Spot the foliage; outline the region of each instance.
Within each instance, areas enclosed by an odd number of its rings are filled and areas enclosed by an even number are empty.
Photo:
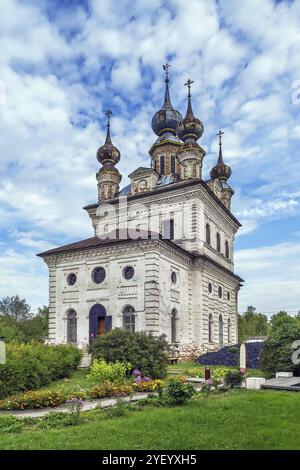
[[[27,303],[25,299],[21,299],[18,295],[10,297],[5,297],[0,300],[0,315],[1,315],[15,319],[17,321],[26,320],[31,317],[30,307]]]
[[[238,370],[234,370],[236,371],[229,371],[225,376],[225,385],[233,388],[240,387],[242,383],[243,379],[243,374]]]
[[[266,315],[256,312],[256,309],[252,306],[248,306],[246,312],[242,315],[238,315],[238,320],[239,342],[243,342],[248,338],[252,336],[267,336],[269,329],[268,317]]]
[[[106,381],[114,383],[124,383],[126,379],[126,373],[133,368],[130,363],[118,362],[120,361],[108,363],[102,359],[99,360],[95,359],[92,363],[91,367],[90,372],[87,376],[87,379],[95,383],[107,382]]]
[[[76,368],[81,358],[81,353],[78,349],[71,345],[58,345],[56,346],[46,345],[36,342],[28,344],[9,343],[7,346],[7,353],[6,364],[1,365],[0,370],[0,398],[23,391],[29,390],[41,387],[58,378],[68,376],[72,370]]]
[[[74,398],[83,399],[87,396],[82,392],[77,392],[69,397],[64,393],[59,391],[45,390],[33,390],[11,396],[7,398],[0,401],[0,410],[22,410],[34,408],[55,407],[65,402],[69,399]]]
[[[293,342],[300,339],[300,324],[299,320],[281,312],[271,318],[271,330],[262,353],[260,364],[263,371],[269,376],[275,375],[276,372],[283,371],[293,371],[296,375],[300,375],[300,367],[293,364],[292,359],[293,350],[292,347]]]
[[[135,382],[132,387],[134,391],[139,392],[151,392],[158,391],[162,389],[164,384],[164,381],[159,379],[154,379],[152,380],[143,380],[140,382]]]
[[[189,383],[185,383],[175,378],[172,378],[166,382],[166,384],[163,390],[163,399],[166,404],[170,406],[177,406],[185,404],[188,400],[188,399],[192,397],[195,392],[194,387]]]
[[[114,362],[118,361],[127,363],[131,363],[133,368],[139,369],[143,375],[153,378],[162,378],[166,376],[167,364],[167,357],[166,352],[167,344],[164,337],[157,338],[142,332],[134,332],[127,330],[117,328],[103,336],[98,337],[93,344],[92,349],[92,355],[93,359],[103,359],[107,362]]]
[[[42,342],[48,336],[48,314],[49,308],[45,306],[39,309],[37,315],[24,315],[18,318],[14,315],[4,314],[6,310],[5,307],[0,313],[0,335],[7,343],[13,341],[22,343],[29,342],[33,340]]]
[[[102,398],[107,397],[127,395],[132,393],[133,392],[133,388],[131,384],[115,384],[108,382],[104,382],[104,383],[97,385],[94,387],[89,391],[89,395],[93,398]]]
[[[14,416],[10,415],[4,415],[0,416],[0,433],[17,433],[22,431],[24,427],[24,423],[21,420]]]

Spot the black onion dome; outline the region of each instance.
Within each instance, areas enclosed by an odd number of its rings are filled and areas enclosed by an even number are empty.
[[[155,134],[159,136],[163,133],[168,131],[176,135],[176,130],[178,123],[182,118],[181,113],[174,109],[171,103],[169,91],[169,85],[168,87],[169,80],[167,76],[165,80],[166,85],[164,102],[162,108],[157,112],[155,114],[152,119],[152,128]]]
[[[186,114],[184,118],[179,121],[177,128],[177,134],[180,139],[184,141],[187,140],[198,140],[202,135],[204,131],[204,127],[203,123],[199,119],[195,117],[192,109],[190,89],[190,86],[193,82],[189,79],[186,84],[189,88],[188,95],[188,103],[187,110]]]
[[[217,164],[213,167],[210,173],[211,178],[214,179],[218,178],[222,179],[226,181],[228,180],[232,173],[232,171],[230,167],[224,163],[222,152],[221,131],[218,133],[220,139],[219,144],[219,155]]]
[[[120,159],[120,153],[119,149],[112,144],[112,142],[110,134],[110,126],[109,117],[111,114],[109,111],[107,114],[108,118],[107,127],[107,133],[105,143],[98,149],[97,154],[97,159],[101,164],[106,165],[112,165],[112,166],[118,163]]]

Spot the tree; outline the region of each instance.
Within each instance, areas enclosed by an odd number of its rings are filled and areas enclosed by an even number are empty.
[[[276,372],[283,371],[292,371],[299,376],[300,373],[300,367],[294,364],[292,360],[293,349],[292,346],[293,342],[300,339],[300,322],[295,318],[290,316],[285,312],[280,312],[271,318],[271,327],[269,336],[261,355],[260,368],[269,376],[273,376]]]
[[[7,317],[11,317],[17,321],[21,321],[28,320],[32,316],[30,310],[30,306],[27,304],[26,299],[21,299],[18,295],[10,297],[5,297],[0,300],[0,315]]]
[[[36,340],[37,341],[43,341],[48,335],[48,328],[49,306],[44,306],[38,309],[37,315],[31,317],[30,319],[19,322],[20,328],[24,334],[26,341]]]
[[[260,313],[256,313],[256,308],[252,306],[248,306],[246,312],[242,315],[238,315],[239,338],[239,342],[243,342],[245,340],[249,337],[254,336],[267,336],[269,327],[268,318],[266,315]]]

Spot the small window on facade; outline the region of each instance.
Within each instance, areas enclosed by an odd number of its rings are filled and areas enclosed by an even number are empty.
[[[221,314],[219,317],[219,346],[223,346],[223,319]]]
[[[212,285],[209,281],[208,285],[208,289],[209,293],[212,293],[213,288],[212,290]]]
[[[124,279],[129,280],[133,278],[134,274],[134,268],[132,266],[128,266],[124,268],[122,273],[124,278]]]
[[[69,312],[67,314],[67,342],[70,343],[76,343],[77,341],[77,319],[75,310],[69,310]]]
[[[210,244],[211,242],[210,230],[210,226],[207,222],[206,227],[206,243]]]
[[[212,314],[210,314],[209,317],[208,332],[209,338],[209,342],[212,343],[213,341],[213,329],[214,323]]]
[[[178,329],[179,331],[178,325],[179,321],[178,314],[176,309],[173,309],[171,313],[171,343],[176,343],[179,341],[178,334]]]
[[[174,174],[176,170],[176,160],[174,155],[172,155],[171,158],[171,173]]]
[[[171,274],[171,280],[173,284],[176,284],[177,280],[177,276],[176,272],[173,271]]]
[[[221,242],[220,235],[221,234],[217,233],[216,238],[216,248],[218,252],[221,252]]]
[[[227,299],[229,302],[231,298],[230,293],[231,292],[227,292]]]
[[[131,306],[125,306],[122,312],[123,314],[123,328],[131,331],[135,331],[135,311],[133,307]]]
[[[228,322],[228,343],[232,342],[231,341],[231,321],[229,317]]]
[[[164,155],[161,155],[160,158],[160,174],[163,175],[165,174],[165,159]]]
[[[229,258],[229,243],[226,239],[225,244],[225,254],[226,258],[230,259]]]
[[[76,274],[72,273],[70,273],[67,278],[67,284],[71,286],[72,286],[76,283],[77,279],[77,278]]]
[[[220,285],[218,288],[218,292],[219,298],[222,298],[223,293],[222,288]]]
[[[174,229],[175,231],[174,224],[174,219],[168,219],[170,220],[165,220],[163,223],[163,230],[162,230],[164,239],[168,239],[173,240],[174,238]]]
[[[101,283],[105,280],[106,274],[106,272],[104,268],[102,267],[97,267],[93,269],[92,274],[92,279],[96,284],[100,284]]]

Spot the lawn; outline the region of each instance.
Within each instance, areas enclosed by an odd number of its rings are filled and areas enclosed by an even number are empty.
[[[246,391],[240,390],[208,397],[197,396],[184,406],[173,408],[155,408],[149,407],[141,411],[129,411],[128,415],[116,418],[104,419],[100,413],[90,421],[77,426],[39,431],[23,431],[18,434],[0,433],[0,449],[122,449],[141,449],[145,450],[152,449],[188,450],[203,449],[300,449],[300,393],[269,391]]]

